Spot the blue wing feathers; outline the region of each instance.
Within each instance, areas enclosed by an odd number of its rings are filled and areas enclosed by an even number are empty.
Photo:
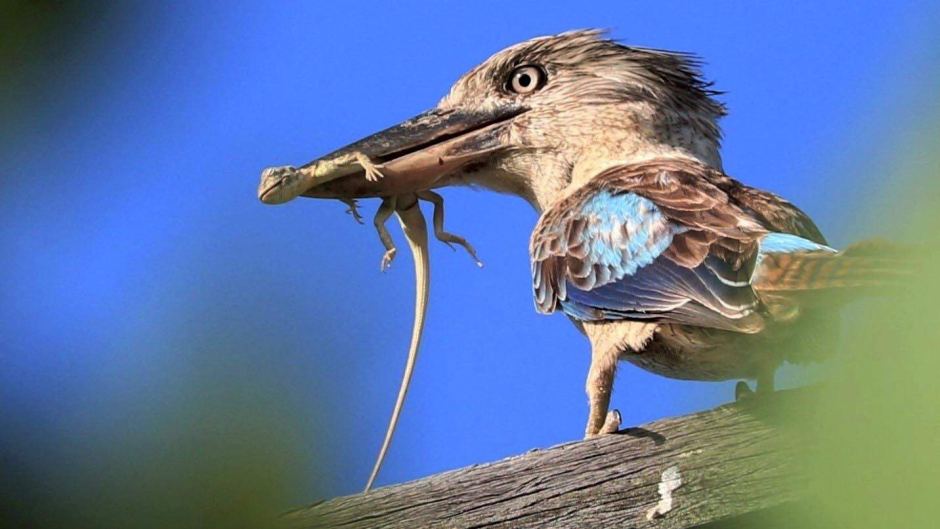
[[[760,240],[759,254],[776,253],[787,253],[813,251],[836,252],[836,250],[826,245],[817,243],[796,235],[784,233],[769,233]]]
[[[568,239],[577,241],[576,245],[583,245],[587,250],[586,261],[596,265],[609,268],[612,273],[610,279],[615,280],[634,274],[636,270],[653,262],[670,244],[674,235],[681,230],[677,226],[670,224],[653,202],[633,193],[614,194],[608,190],[603,190],[585,202],[579,215],[587,221],[580,233],[570,233]],[[581,274],[575,274],[579,277],[586,277]]]
[[[689,162],[657,161],[640,165],[626,166],[601,174],[545,212],[532,236],[531,249],[534,296],[538,310],[548,313],[560,308],[573,318],[588,321],[628,319],[665,321],[754,333],[763,328],[765,312],[752,285],[754,272],[764,256],[797,252],[832,252],[806,215],[774,195],[747,189],[718,171]]]
[[[746,278],[722,261],[712,258],[693,269],[683,268],[662,256],[677,234],[686,232],[687,228],[670,221],[652,201],[633,193],[619,193],[603,190],[584,202],[578,213],[578,221],[571,222],[565,238],[571,246],[565,259],[566,276],[558,285],[562,308],[568,314],[579,319],[594,320],[630,316],[644,318],[660,316],[693,302],[700,306],[700,311],[709,310],[734,319],[752,310],[756,303]],[[535,283],[537,291],[543,279],[539,278]]]

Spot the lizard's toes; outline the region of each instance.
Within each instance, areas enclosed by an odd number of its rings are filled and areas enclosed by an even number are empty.
[[[384,176],[376,167],[372,166],[365,168],[365,176],[368,181],[375,182],[383,178]]]
[[[477,266],[481,268],[484,266],[482,261],[479,258],[474,248],[468,243],[465,246],[465,247],[470,256],[474,261]]]
[[[380,267],[382,272],[387,271],[395,257],[398,249],[392,248],[385,253],[382,258]]]
[[[355,222],[361,225],[365,224],[364,223],[363,217],[359,214],[357,210],[352,209],[348,209],[346,213],[352,216]]]

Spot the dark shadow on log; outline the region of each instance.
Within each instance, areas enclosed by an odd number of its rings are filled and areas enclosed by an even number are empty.
[[[644,438],[651,439],[656,446],[661,445],[666,442],[666,438],[662,435],[656,432],[640,427],[632,427],[623,429],[617,432],[616,435],[625,435],[636,438]]]

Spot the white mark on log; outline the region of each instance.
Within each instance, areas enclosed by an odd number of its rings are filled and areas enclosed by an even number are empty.
[[[663,516],[673,508],[673,498],[672,493],[682,485],[680,470],[677,466],[671,466],[662,473],[661,480],[658,487],[660,498],[658,504],[647,512],[647,519],[651,520],[654,518]]]

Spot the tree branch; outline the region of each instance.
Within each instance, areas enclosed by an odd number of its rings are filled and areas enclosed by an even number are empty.
[[[683,417],[664,419],[587,442],[575,442],[528,453],[489,464],[477,465],[358,495],[337,498],[286,514],[290,526],[359,528],[378,527],[417,529],[427,527],[465,528],[588,527],[638,527],[689,528],[782,508],[800,499],[806,479],[800,463],[812,444],[797,411],[811,409],[815,390],[805,389],[782,392]]]

